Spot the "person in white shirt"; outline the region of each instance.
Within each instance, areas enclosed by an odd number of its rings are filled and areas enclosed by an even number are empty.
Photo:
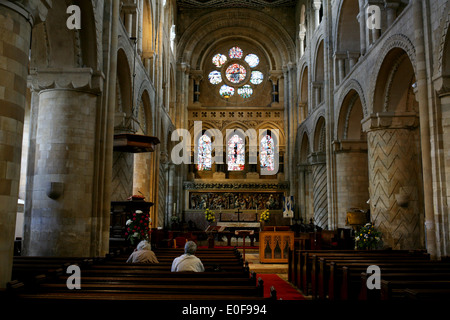
[[[159,263],[154,252],[151,249],[151,244],[146,241],[147,240],[142,240],[138,245],[134,252],[130,255],[126,263],[142,263],[155,264]]]
[[[182,255],[174,259],[171,269],[172,272],[192,271],[195,272],[204,272],[205,269],[200,259],[194,255],[196,251],[197,247],[196,243],[192,241],[188,241],[185,245],[185,254]]]

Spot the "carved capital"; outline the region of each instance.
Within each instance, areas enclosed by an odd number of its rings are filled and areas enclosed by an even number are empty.
[[[439,77],[434,79],[434,88],[439,96],[441,97],[445,96],[450,95],[450,76],[441,76]]]
[[[366,141],[354,140],[336,140],[332,142],[333,153],[338,153],[351,152],[358,153],[362,153],[367,152],[367,143]]]
[[[326,153],[324,152],[314,152],[308,155],[308,160],[309,164],[314,165],[318,165],[327,163],[326,162]]]
[[[7,7],[23,15],[27,19],[29,20],[32,25],[35,25],[45,21],[48,14],[48,10],[52,7],[52,0],[20,0],[4,1],[0,1],[0,5]]]
[[[406,113],[379,113],[373,114],[366,118],[362,120],[363,131],[367,132],[371,131],[387,129],[413,129],[419,127],[419,116],[415,113],[408,112]]]
[[[99,72],[95,72],[90,68],[77,68],[69,69],[47,68],[45,69],[37,69],[31,70],[29,79],[32,89],[38,91],[52,89],[74,89],[96,93],[100,93],[103,88],[104,74]]]

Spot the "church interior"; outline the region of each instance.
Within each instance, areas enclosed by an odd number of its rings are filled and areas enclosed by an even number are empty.
[[[61,301],[78,295],[84,299],[152,300],[193,298],[200,299],[277,299],[266,283],[264,295],[258,273],[278,273],[303,299],[330,300],[429,299],[450,298],[450,2],[445,0],[49,0],[0,1],[0,292],[27,299]],[[187,241],[194,241],[210,277],[170,278],[171,259],[182,252]],[[129,266],[123,263],[141,240],[147,240],[160,261],[159,266]],[[381,290],[358,290],[368,265],[381,267]],[[66,289],[67,263],[81,268],[81,290]],[[188,291],[188,280],[202,286],[201,292]],[[148,288],[136,295],[129,287],[145,284]],[[240,273],[245,279],[230,281],[231,273]],[[160,280],[150,281],[150,268]],[[130,282],[133,274],[144,282]]]

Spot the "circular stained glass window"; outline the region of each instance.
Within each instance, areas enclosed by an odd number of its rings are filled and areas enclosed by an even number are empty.
[[[237,63],[234,63],[229,66],[226,70],[226,76],[229,81],[235,84],[238,84],[245,80],[247,74],[247,70],[241,65]]]
[[[252,68],[256,67],[259,63],[259,57],[255,54],[250,54],[245,57],[245,60],[251,68]]]
[[[229,51],[229,57],[232,59],[241,59],[243,55],[243,50],[241,48],[237,47],[232,47]]]
[[[227,60],[227,57],[225,55],[221,54],[216,54],[212,59],[213,64],[217,67],[221,67]]]
[[[219,91],[219,92],[221,96],[226,98],[234,95],[235,89],[232,87],[226,85],[222,85]]]
[[[253,84],[258,84],[262,83],[264,76],[262,72],[258,71],[253,71],[251,74],[250,82]]]
[[[241,87],[237,89],[237,91],[239,95],[243,98],[248,98],[253,94],[253,90],[251,86],[249,85],[245,85]]]
[[[211,71],[209,75],[209,79],[210,83],[214,85],[222,82],[222,77],[220,72],[218,71]]]

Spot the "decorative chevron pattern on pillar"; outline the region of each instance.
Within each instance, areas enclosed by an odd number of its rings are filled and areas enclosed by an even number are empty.
[[[113,159],[113,171],[112,186],[112,190],[111,201],[125,201],[132,194],[133,188],[133,174],[134,158],[133,154],[129,153],[119,152],[114,152]]]
[[[320,227],[325,228],[328,224],[328,211],[327,188],[327,178],[326,165],[321,163],[312,165],[313,185],[313,195],[314,217],[314,223]]]
[[[167,165],[163,163],[160,163],[159,174],[159,179],[158,206],[158,217],[157,226],[160,227],[164,227],[165,223],[166,201],[167,188],[166,183],[166,169]]]
[[[416,142],[417,130],[401,129],[386,129],[384,130],[368,131],[370,195],[372,220],[382,233],[385,245],[390,246],[394,249],[415,249],[424,247],[423,230],[423,200],[418,191],[420,189],[418,148]],[[405,204],[405,198],[410,200]]]

